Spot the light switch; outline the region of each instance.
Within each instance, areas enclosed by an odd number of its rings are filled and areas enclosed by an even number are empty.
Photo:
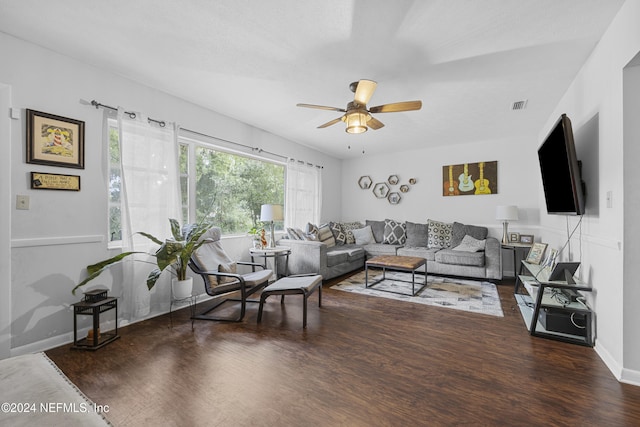
[[[21,210],[29,210],[29,202],[30,204],[29,196],[23,195],[17,195],[16,198],[16,209]]]

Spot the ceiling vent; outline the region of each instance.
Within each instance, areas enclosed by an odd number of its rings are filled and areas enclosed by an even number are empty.
[[[517,101],[513,102],[511,110],[522,110],[526,108],[527,102],[529,100],[520,100],[522,101]]]

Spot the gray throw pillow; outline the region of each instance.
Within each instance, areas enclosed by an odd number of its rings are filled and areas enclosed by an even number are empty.
[[[485,227],[476,226],[472,225],[466,225],[458,222],[454,222],[453,226],[451,242],[451,247],[459,246],[466,234],[478,240],[486,240],[488,233],[488,229]]]
[[[428,247],[428,224],[414,223],[407,221],[406,224],[406,232],[407,236],[406,241],[406,247]]]
[[[459,246],[453,247],[453,251],[460,251],[473,252],[484,251],[485,247],[486,240],[480,240],[476,239],[469,235],[465,235]]]
[[[384,244],[400,245],[404,245],[406,241],[406,227],[404,222],[399,222],[394,220],[386,219],[385,221],[385,225],[383,241]]]
[[[382,243],[384,238],[384,235],[385,221],[366,220],[366,225],[372,226],[371,227],[374,237],[376,243]]]

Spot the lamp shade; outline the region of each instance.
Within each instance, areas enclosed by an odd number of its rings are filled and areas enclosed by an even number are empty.
[[[518,210],[517,206],[511,205],[506,205],[502,206],[496,206],[496,220],[503,221],[509,221],[518,220]]]
[[[265,204],[261,206],[261,210],[260,221],[280,221],[284,220],[283,209],[282,205]]]

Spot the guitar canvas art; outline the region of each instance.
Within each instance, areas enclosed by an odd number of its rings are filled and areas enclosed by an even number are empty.
[[[482,162],[443,166],[443,196],[475,195],[488,194],[498,194],[497,179],[497,161],[491,161],[489,162]]]

